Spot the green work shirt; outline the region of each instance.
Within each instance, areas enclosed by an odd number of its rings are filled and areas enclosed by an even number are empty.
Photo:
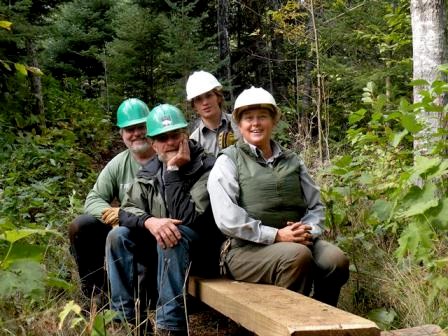
[[[106,208],[110,207],[110,203],[115,199],[121,203],[128,189],[133,182],[136,175],[141,166],[134,158],[129,149],[127,149],[117,155],[110,161],[108,163],[100,173],[94,186],[87,196],[84,206],[84,212],[93,216],[101,220],[102,211]]]

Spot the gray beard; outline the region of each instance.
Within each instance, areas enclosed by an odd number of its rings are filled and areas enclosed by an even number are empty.
[[[141,154],[146,152],[150,149],[150,145],[149,143],[145,143],[143,144],[134,146],[130,148],[131,151],[136,154]]]
[[[169,152],[161,154],[157,154],[159,161],[163,162],[165,164],[172,158],[176,155],[176,152],[172,151],[174,152]]]

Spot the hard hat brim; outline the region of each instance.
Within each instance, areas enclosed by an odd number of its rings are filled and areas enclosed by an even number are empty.
[[[147,132],[147,135],[152,138],[157,136],[158,135],[166,133],[179,129],[186,128],[188,125],[188,123],[180,123],[182,124],[178,124],[170,126],[164,127],[161,130],[159,127],[159,130],[155,132]]]
[[[222,90],[222,86],[220,84],[219,86],[215,86],[215,87],[209,90],[202,91],[196,92],[192,95],[187,96],[187,101],[190,102],[195,98],[207,92],[212,91],[216,89],[217,90]]]
[[[250,110],[257,109],[266,109],[271,111],[272,119],[273,117],[274,122],[278,122],[281,117],[281,113],[280,109],[276,106],[271,104],[250,104],[252,105],[247,105],[239,107],[232,112],[232,115],[235,121],[239,123],[240,120],[243,113]]]
[[[118,125],[117,123],[117,126],[121,129],[132,126],[139,124],[146,123],[147,116],[143,118],[126,122],[120,124]]]

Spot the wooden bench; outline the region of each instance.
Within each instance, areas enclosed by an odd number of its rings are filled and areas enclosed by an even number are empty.
[[[347,336],[351,335],[364,336],[380,336],[380,330],[374,322],[325,304],[308,297],[283,288],[271,285],[253,284],[224,279],[203,279],[195,277],[190,277],[187,292],[242,326],[260,336],[285,336],[289,335],[304,336]]]
[[[385,331],[381,332],[381,336],[439,336],[446,335],[440,327],[436,325],[422,325],[424,326],[419,326],[411,328],[402,329],[390,331]]]

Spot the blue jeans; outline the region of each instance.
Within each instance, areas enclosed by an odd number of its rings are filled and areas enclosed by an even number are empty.
[[[198,235],[190,228],[180,225],[179,229],[182,235],[181,239],[175,247],[163,249],[156,245],[154,238],[147,230],[139,229],[131,229],[124,227],[117,227],[109,233],[106,243],[106,258],[108,275],[111,287],[111,309],[118,312],[128,321],[134,321],[136,312],[135,305],[135,298],[140,297],[139,293],[134,293],[138,288],[135,277],[137,264],[140,263],[148,267],[154,268],[157,264],[157,274],[158,296],[156,315],[156,323],[158,328],[170,330],[186,330],[186,318],[183,294],[184,285],[186,282],[187,270],[190,264],[190,253],[191,244],[198,239]]]

